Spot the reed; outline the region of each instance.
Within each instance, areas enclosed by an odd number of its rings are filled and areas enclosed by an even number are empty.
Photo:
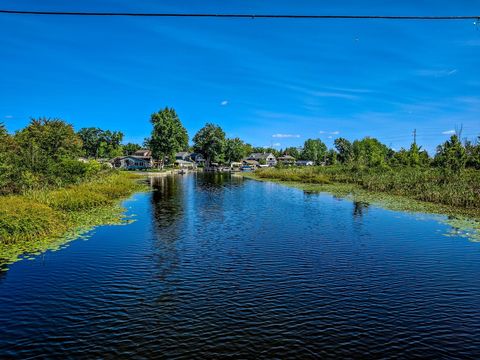
[[[256,170],[255,176],[262,179],[272,179],[282,181],[325,184],[329,183],[340,183],[355,184],[366,190],[381,192],[409,197],[413,199],[451,206],[469,209],[480,208],[480,170],[467,169],[458,174],[447,174],[440,169],[432,168],[399,167],[389,168],[360,168],[345,166],[325,166],[327,167],[291,168],[272,168]]]

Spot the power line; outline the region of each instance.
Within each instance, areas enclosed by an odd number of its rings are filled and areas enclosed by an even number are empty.
[[[10,10],[0,10],[0,13],[5,14],[30,15],[43,15],[66,16],[120,16],[143,17],[186,17],[209,18],[234,18],[265,19],[358,19],[381,20],[443,20],[447,21],[452,20],[479,20],[480,16],[474,16],[470,15],[464,16],[405,16],[373,15],[312,15],[290,14],[235,14],[195,13],[142,13],[120,12],[75,12],[53,11],[32,11]]]

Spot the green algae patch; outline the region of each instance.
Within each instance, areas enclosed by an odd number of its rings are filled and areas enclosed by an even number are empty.
[[[440,204],[421,201],[398,195],[391,195],[387,193],[370,191],[366,190],[355,184],[335,183],[316,184],[293,181],[284,181],[273,178],[263,178],[259,177],[254,173],[243,173],[243,177],[255,180],[272,182],[295,188],[312,193],[328,193],[336,197],[348,199],[353,201],[371,204],[390,210],[417,213],[425,213],[439,215],[444,215],[435,218],[440,222],[450,225],[451,229],[445,236],[459,236],[467,238],[471,241],[480,241],[480,209],[476,209],[457,207]]]
[[[139,191],[144,191],[148,188],[138,180],[144,177],[128,173],[115,173],[95,180],[62,189],[31,192],[21,195],[0,197],[0,264],[4,265],[22,259],[29,259],[48,250],[57,250],[65,246],[70,240],[81,238],[92,229],[101,225],[117,225],[129,223],[133,219],[125,217],[125,209],[119,205],[120,201]]]

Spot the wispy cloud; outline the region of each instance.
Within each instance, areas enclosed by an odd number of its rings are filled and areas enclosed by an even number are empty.
[[[220,104],[220,105],[225,106],[229,104],[230,103],[226,100],[223,100]]]
[[[15,117],[12,115],[7,115],[3,117],[6,119],[11,119]]]
[[[442,134],[447,135],[452,135],[456,133],[456,131],[454,130],[446,130],[448,131],[443,131]]]
[[[273,134],[272,137],[277,138],[300,138],[300,135],[296,134],[288,134],[276,133],[278,134]]]
[[[273,143],[272,146],[275,147],[280,147],[281,145],[281,143]]]
[[[336,135],[340,134],[340,131],[336,130],[338,131],[334,131],[328,132],[330,131],[325,131],[321,130],[323,131],[319,131],[319,134],[323,134]]]
[[[313,94],[311,95],[318,97],[324,97],[339,98],[343,99],[354,100],[358,99],[358,96],[355,95],[342,92],[321,91],[315,91],[311,93]]]
[[[417,75],[427,77],[447,77],[453,75],[459,71],[456,69],[422,69],[422,70],[415,71]]]

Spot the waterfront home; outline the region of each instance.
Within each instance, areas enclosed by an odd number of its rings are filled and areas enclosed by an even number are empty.
[[[122,169],[131,170],[138,170],[149,169],[153,167],[153,159],[151,155],[151,150],[142,149],[137,151],[132,155],[125,156],[116,158],[111,161],[113,167]]]
[[[203,155],[199,153],[191,153],[190,155],[190,159],[196,163],[196,164],[200,166],[204,166],[206,161]]]
[[[245,159],[243,160],[242,161],[242,168],[248,167],[249,169],[254,170],[259,167],[260,167],[260,163],[258,161],[249,159]]]
[[[313,166],[314,164],[314,162],[309,160],[299,160],[294,163],[298,166]]]
[[[189,152],[184,151],[180,152],[177,152],[175,155],[175,159],[178,160],[189,161],[191,153]]]
[[[175,159],[177,160],[181,160],[190,162],[194,162],[197,165],[202,165],[202,167],[205,163],[205,159],[202,154],[198,153],[187,152],[183,151],[184,152],[179,152],[175,154]]]
[[[246,159],[250,160],[254,160],[258,162],[259,164],[263,163],[269,166],[274,166],[278,163],[275,157],[272,153],[253,153]]]
[[[196,165],[194,162],[190,161],[183,160],[179,159],[178,159],[176,160],[175,161],[175,165],[182,169],[185,168],[190,168],[192,169],[196,167]]]
[[[277,161],[280,163],[286,165],[291,165],[295,163],[295,158],[287,154],[284,155],[279,157],[278,156]]]

